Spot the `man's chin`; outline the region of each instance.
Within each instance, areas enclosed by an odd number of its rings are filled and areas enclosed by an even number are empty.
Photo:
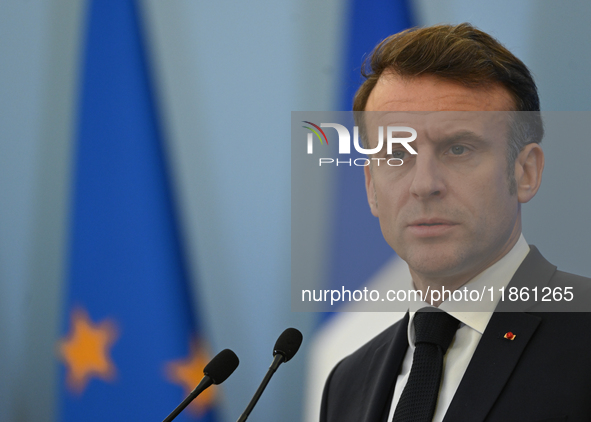
[[[409,251],[406,258],[402,257],[407,263],[411,271],[429,277],[443,277],[452,276],[456,273],[459,273],[466,263],[464,262],[466,254],[453,249],[449,247],[419,249],[415,251]]]

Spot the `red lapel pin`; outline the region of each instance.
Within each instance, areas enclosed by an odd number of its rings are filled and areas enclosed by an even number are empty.
[[[509,340],[513,340],[517,337],[516,336],[515,334],[511,332],[507,332],[504,336],[504,338]]]

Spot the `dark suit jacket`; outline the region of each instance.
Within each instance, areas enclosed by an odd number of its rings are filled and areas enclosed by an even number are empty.
[[[550,312],[544,303],[530,301],[522,304],[508,303],[500,304],[497,310],[504,305],[512,312],[495,312],[492,317],[478,345],[444,418],[444,422],[510,421],[591,421],[591,312]],[[395,382],[408,346],[407,335],[408,315],[339,363],[333,370],[326,383],[323,395],[320,422],[383,422],[387,419]],[[542,287],[574,287],[582,311],[588,303],[583,297],[591,284],[589,279],[559,271],[541,256],[534,246],[511,280],[509,286]],[[513,342],[502,337],[510,331],[517,335]]]

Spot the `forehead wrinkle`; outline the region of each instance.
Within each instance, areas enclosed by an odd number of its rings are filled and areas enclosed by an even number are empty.
[[[470,112],[441,112],[436,116],[450,116],[446,119],[425,119],[420,126],[416,129],[429,139],[445,138],[464,132],[467,136],[470,132],[473,138],[478,138],[484,141],[491,141],[498,136],[494,134],[502,127],[501,137],[505,139],[508,121],[502,118],[507,116],[508,112],[485,112]]]
[[[447,145],[462,141],[463,140],[468,140],[482,144],[489,144],[490,140],[472,131],[468,130],[460,130],[460,131],[446,135],[442,135],[433,141],[433,142],[442,144]]]

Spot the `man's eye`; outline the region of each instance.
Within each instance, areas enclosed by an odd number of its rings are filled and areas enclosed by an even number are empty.
[[[405,155],[405,151],[403,150],[396,150],[392,152],[392,158],[401,159],[403,159]]]
[[[456,155],[460,155],[464,153],[465,151],[465,147],[460,145],[456,145],[451,148],[451,150],[452,154]]]

